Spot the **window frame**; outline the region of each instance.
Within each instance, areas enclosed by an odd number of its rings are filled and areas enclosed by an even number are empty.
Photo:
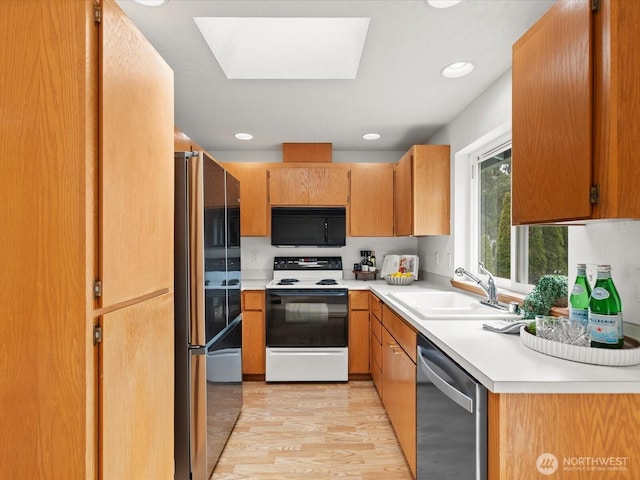
[[[481,275],[478,265],[480,254],[480,217],[481,213],[480,192],[480,163],[512,147],[512,132],[510,130],[483,144],[469,153],[469,157],[471,176],[470,181],[469,210],[469,237],[471,241],[469,253],[470,271],[477,275]],[[526,294],[532,290],[534,285],[517,281],[518,278],[529,278],[526,274],[528,267],[528,226],[511,226],[510,257],[511,255],[510,279],[494,275],[495,282],[497,287],[515,292]]]

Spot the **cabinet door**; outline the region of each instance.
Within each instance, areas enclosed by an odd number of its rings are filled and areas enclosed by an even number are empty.
[[[332,206],[348,205],[349,193],[349,172],[347,168],[340,167],[332,168],[315,167],[308,170],[309,205]]]
[[[413,183],[412,179],[413,151],[411,150],[399,160],[395,167],[394,174],[394,232],[396,236],[407,236],[412,234],[413,230]]]
[[[640,396],[636,394],[497,394],[489,393],[488,474],[491,480],[535,479],[549,478],[553,479],[598,480],[609,479],[634,480],[640,478],[640,462],[636,461],[640,447],[637,433],[640,422]],[[553,456],[547,455],[546,472],[539,473],[536,465],[541,455],[552,452]],[[584,452],[594,452],[595,460],[602,460],[601,464],[588,463],[584,457],[592,454]],[[554,473],[550,470],[558,468]]]
[[[413,176],[413,229],[412,234],[417,236],[432,235],[448,235],[450,231],[450,168],[451,162],[449,145],[419,145],[414,147]]]
[[[361,236],[371,237],[375,236],[388,237],[393,236],[393,164],[351,164],[350,191],[350,236],[356,237]]]
[[[103,282],[102,307],[173,287],[173,212],[174,208],[173,113],[173,72],[151,45],[126,17],[112,0],[103,1],[101,32],[100,128],[101,136],[99,171],[101,178],[98,201],[100,209],[99,248],[100,275]]]
[[[339,166],[325,167],[306,167],[278,167],[269,169],[268,175],[269,187],[269,205],[298,205],[321,206],[348,205],[349,187],[349,172],[347,168]]]
[[[307,187],[308,177],[306,168],[291,168],[284,167],[270,169],[268,173],[269,191],[269,201],[270,205],[307,205],[309,202],[308,185]]]
[[[594,205],[593,218],[640,218],[640,190],[637,185],[640,174],[640,163],[637,158],[640,145],[640,86],[638,82],[640,75],[640,57],[637,53],[638,29],[640,22],[640,1],[601,1],[599,10],[595,17],[595,94],[594,183],[599,185],[599,201]]]
[[[562,0],[555,4],[513,47],[513,61],[512,202],[512,221],[513,225],[587,218],[591,215],[590,190],[592,183],[592,83],[593,77],[590,2],[579,0]]]
[[[265,309],[265,293],[262,289],[261,291],[243,291],[242,296],[243,322],[242,323],[243,346],[242,350],[243,374],[254,375],[265,375],[265,356],[266,348],[264,307]]]
[[[102,318],[103,340],[99,347],[99,363],[100,453],[99,458],[100,478],[105,480],[138,479],[173,480],[174,404],[174,321],[173,294],[167,294],[106,314]]]
[[[369,334],[370,330],[369,325],[369,315],[368,311],[351,311],[349,315],[349,374],[366,374],[370,372],[369,365],[369,347]]]
[[[259,163],[228,162],[223,165],[230,172],[240,181],[241,215],[241,236],[268,236],[270,223],[269,218],[269,209],[267,197],[267,169],[265,164]]]
[[[383,402],[395,431],[400,444],[414,476],[416,475],[416,366],[384,327],[383,330],[383,342],[382,346],[383,352],[383,381],[382,394]]]

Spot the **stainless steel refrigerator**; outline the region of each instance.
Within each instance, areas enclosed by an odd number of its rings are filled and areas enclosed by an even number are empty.
[[[204,152],[175,152],[175,159],[175,391],[175,480],[208,480],[242,409],[242,385],[241,322],[240,213],[239,182]]]

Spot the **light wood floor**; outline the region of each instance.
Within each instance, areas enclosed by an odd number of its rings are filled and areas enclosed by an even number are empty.
[[[366,480],[411,480],[412,476],[380,400],[371,381],[354,381],[347,383],[318,383],[268,384],[261,382],[244,382],[244,408],[214,471],[212,479],[272,479],[319,480],[337,477]]]

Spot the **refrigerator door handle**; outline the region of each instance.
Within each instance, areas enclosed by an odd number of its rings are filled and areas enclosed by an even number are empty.
[[[202,153],[189,159],[188,170],[188,209],[189,247],[190,305],[190,345],[206,345],[205,315],[204,270],[205,272],[204,249],[205,228],[204,223],[204,158]]]

